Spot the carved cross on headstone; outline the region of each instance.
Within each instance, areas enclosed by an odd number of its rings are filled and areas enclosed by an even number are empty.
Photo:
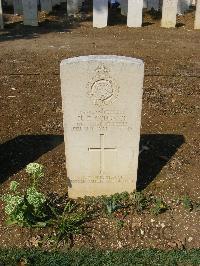
[[[105,137],[104,139],[105,135],[104,134],[100,134],[100,146],[99,148],[97,147],[88,148],[89,151],[100,151],[100,176],[103,176],[104,175],[105,165],[105,157],[104,155],[105,151],[117,151],[117,149],[115,148],[106,148],[105,145]]]

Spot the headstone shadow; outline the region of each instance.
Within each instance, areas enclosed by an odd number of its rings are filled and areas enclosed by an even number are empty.
[[[142,27],[150,26],[156,23],[150,22],[143,22],[142,25]]]
[[[64,141],[63,136],[61,135],[21,135],[0,145],[0,184],[4,182],[7,179],[14,174],[18,172],[25,167],[28,163],[33,162],[39,158],[42,155],[53,149]]]
[[[178,23],[180,22],[176,23],[176,27],[179,28],[185,26],[185,24],[183,23]]]
[[[14,174],[18,172],[25,167],[28,163],[33,162],[41,156],[61,144],[64,140],[63,135],[21,135],[0,145],[0,184]],[[177,151],[185,141],[184,135],[163,134],[145,134],[141,135],[140,144],[140,150],[141,152],[139,156],[138,169],[137,190],[142,190],[148,186],[154,179],[162,169],[169,161],[173,157]]]
[[[161,170],[168,162],[174,155],[178,149],[185,141],[184,137],[183,135],[163,134],[145,134],[141,135],[140,144],[140,151],[138,168],[137,189],[139,191],[147,187],[151,183]]]

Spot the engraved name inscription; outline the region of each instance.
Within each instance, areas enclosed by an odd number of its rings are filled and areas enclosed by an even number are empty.
[[[126,114],[122,111],[110,110],[105,110],[103,111],[82,111],[77,115],[76,120],[77,122],[73,125],[72,130],[74,131],[78,131],[82,130],[86,131],[91,130],[99,130],[103,129],[106,130],[109,128],[113,128],[115,127],[123,129],[125,128],[129,128],[129,127]]]

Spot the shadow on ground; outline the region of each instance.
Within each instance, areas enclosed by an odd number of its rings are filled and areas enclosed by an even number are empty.
[[[138,172],[137,185],[137,190],[141,190],[148,186],[158,174],[161,170],[168,162],[171,158],[185,141],[184,137],[183,135],[163,134],[147,134],[145,135],[141,135],[140,146],[140,150],[141,152],[139,158]]]
[[[63,136],[61,135],[21,135],[0,145],[0,183],[3,183],[7,179],[14,174],[18,172],[31,162],[33,162],[39,158],[42,155],[53,149],[64,141]]]
[[[63,135],[23,135],[15,138],[4,143],[0,145],[0,164],[1,168],[0,173],[0,183],[2,183],[8,178],[22,169],[29,163],[34,161],[44,154],[53,149],[64,141]],[[185,141],[184,136],[180,135],[164,134],[147,134],[145,135],[141,135],[140,146],[140,151],[138,171],[137,190],[141,190],[148,186],[158,174]]]

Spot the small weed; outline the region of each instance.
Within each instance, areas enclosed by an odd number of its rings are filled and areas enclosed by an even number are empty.
[[[115,211],[121,206],[117,204],[115,199],[114,199],[111,197],[110,199],[106,199],[105,202],[105,204],[107,212],[109,215],[115,212]]]
[[[130,194],[130,197],[131,203],[136,211],[139,212],[141,212],[148,207],[149,203],[149,201],[145,195],[143,193],[139,192],[134,192]]]
[[[84,228],[84,224],[86,220],[87,217],[86,214],[82,213],[76,213],[66,214],[62,215],[60,222],[58,222],[58,224],[56,236],[58,242],[71,238],[74,235],[80,234],[83,232]]]
[[[196,211],[200,211],[200,203],[194,202],[193,205],[193,210]]]
[[[52,213],[53,213],[55,217],[54,218],[51,222],[52,225],[56,230],[54,239],[58,245],[61,241],[71,240],[72,241],[74,235],[80,234],[83,232],[84,228],[84,224],[88,218],[88,214],[84,212],[78,212],[76,208],[78,206],[71,201],[69,201],[66,205],[62,213],[63,214],[58,214],[56,210],[52,207],[51,206]]]
[[[154,206],[150,209],[152,210],[150,210],[152,214],[156,215],[160,214],[164,212],[168,209],[168,207],[165,202],[161,199],[160,198],[156,198],[154,201]]]
[[[184,195],[182,199],[183,200],[181,200],[183,205],[186,210],[191,211],[193,210],[193,203],[189,196],[188,195]]]
[[[116,219],[116,224],[118,229],[122,229],[124,226],[125,221],[124,223],[124,221],[120,219]]]

